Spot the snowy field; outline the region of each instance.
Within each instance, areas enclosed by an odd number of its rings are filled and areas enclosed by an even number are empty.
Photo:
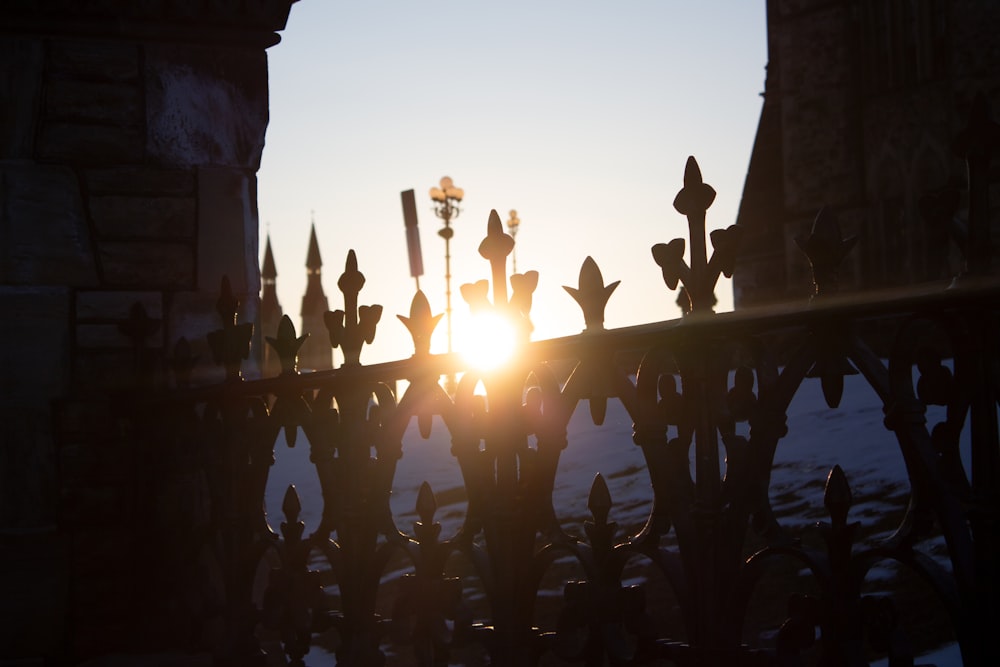
[[[842,405],[834,411],[826,407],[818,380],[805,380],[788,409],[788,435],[779,443],[772,472],[770,498],[782,524],[794,532],[828,518],[821,499],[826,477],[833,464],[839,464],[846,474],[855,500],[848,521],[861,521],[863,540],[884,536],[894,528],[906,503],[909,488],[904,464],[894,437],[884,428],[881,402],[860,375],[846,377]],[[582,534],[582,522],[589,517],[586,501],[596,472],[603,473],[614,501],[609,520],[617,522],[622,531],[634,532],[645,523],[652,495],[641,450],[631,442],[631,420],[619,402],[609,399],[607,418],[601,427],[593,426],[586,403],[580,403],[569,424],[569,445],[562,455],[556,480],[554,504],[566,532]],[[412,534],[416,493],[424,479],[430,483],[440,503],[435,519],[443,524],[442,539],[454,534],[464,517],[464,492],[457,463],[451,455],[449,437],[442,424],[436,420],[430,439],[421,439],[413,422],[404,440],[404,452],[397,469],[391,504],[398,528]],[[280,521],[280,503],[288,484],[295,484],[303,503],[302,519],[307,525],[306,535],[317,527],[321,510],[321,499],[317,477],[308,459],[308,445],[304,438],[291,450],[279,436],[267,494],[270,521],[275,527]],[[932,650],[918,659],[916,664],[961,665],[956,644]],[[334,664],[333,656],[316,646],[305,661],[313,667]],[[946,564],[942,542],[923,543],[921,548]],[[930,425],[943,418],[944,409],[927,411]],[[871,578],[893,578],[894,572],[887,568],[885,572],[873,571]],[[963,438],[962,460],[968,470],[968,442]]]

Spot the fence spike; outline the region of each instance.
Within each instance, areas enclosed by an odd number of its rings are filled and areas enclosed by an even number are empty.
[[[409,318],[398,314],[398,319],[405,325],[410,334],[413,341],[416,356],[425,356],[429,354],[432,335],[443,314],[432,315],[429,303],[424,293],[418,289],[411,303]]]
[[[280,319],[276,337],[265,336],[265,340],[278,354],[283,374],[293,374],[297,371],[298,351],[309,336],[309,332],[300,337],[296,337],[296,330],[290,317],[286,314]]]
[[[796,237],[794,241],[807,257],[812,268],[815,298],[838,292],[839,287],[838,274],[841,263],[857,242],[856,235],[844,238],[835,213],[824,207],[816,216],[809,235]]]
[[[429,525],[433,522],[437,507],[436,499],[430,484],[425,480],[421,485],[418,492],[415,506],[417,513],[424,525]]]
[[[592,484],[588,500],[588,508],[591,512],[595,520],[595,524],[600,525],[606,524],[609,513],[612,506],[612,499],[604,477],[601,473],[597,473]]]

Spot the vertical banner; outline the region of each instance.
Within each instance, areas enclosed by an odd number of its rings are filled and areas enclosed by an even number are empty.
[[[414,190],[401,191],[401,196],[406,236],[411,277],[418,278],[424,273],[423,269],[422,256],[418,226]]]

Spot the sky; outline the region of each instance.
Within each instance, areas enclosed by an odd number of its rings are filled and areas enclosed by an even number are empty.
[[[607,282],[622,281],[606,308],[606,327],[613,328],[679,317],[675,294],[664,285],[649,248],[688,235],[685,219],[672,208],[689,154],[698,159],[704,178],[719,194],[707,214],[709,230],[734,224],[761,108],[766,60],[764,0],[655,0],[464,3],[453,0],[345,2],[302,0],[293,6],[281,43],[269,49],[270,118],[258,181],[261,251],[269,234],[278,273],[278,297],[298,329],[310,224],[314,219],[323,261],[323,285],[332,310],[344,307],[336,282],[351,248],[367,280],[359,302],[384,306],[375,342],[362,353],[363,364],[405,358],[414,352],[407,331],[394,315],[407,315],[416,287],[409,271],[400,192],[415,189],[424,271],[419,283],[435,313],[445,312],[444,245],[428,192],[446,174],[465,192],[451,245],[452,301],[456,350],[465,334],[468,310],[459,293],[459,285],[490,277],[489,264],[477,253],[492,208],[506,221],[512,208],[521,220],[515,250],[518,273],[536,269],[540,275],[531,310],[535,340],[578,333],[585,327],[580,309],[561,286],[577,286],[581,264],[592,255]],[[722,280],[717,289],[720,311],[732,308],[731,285]],[[431,352],[447,350],[444,321],[436,332]]]

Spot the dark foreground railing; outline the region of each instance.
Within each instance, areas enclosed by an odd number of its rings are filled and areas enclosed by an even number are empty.
[[[404,323],[413,335],[416,354],[406,361],[362,367],[359,353],[374,335],[381,309],[357,306],[363,279],[352,252],[339,282],[346,309],[327,314],[331,340],[348,361],[336,371],[299,374],[295,367],[299,340],[287,317],[270,342],[285,370],[276,378],[242,382],[239,363],[248,356],[251,330],[237,322],[237,304],[226,287],[218,307],[225,326],[209,335],[210,348],[228,376],[219,387],[187,387],[192,361],[182,342],[173,361],[178,388],[143,417],[157,423],[153,437],[173,462],[158,484],[183,486],[185,503],[163,511],[170,525],[183,526],[186,548],[174,550],[170,566],[185,573],[172,595],[191,620],[193,642],[213,645],[219,665],[264,664],[260,645],[281,646],[292,664],[301,664],[316,635],[333,627],[339,665],[434,664],[475,660],[468,646],[482,646],[492,665],[539,663],[723,665],[861,665],[885,655],[891,665],[910,665],[921,646],[954,637],[965,665],[1000,665],[995,629],[1000,626],[1000,556],[997,401],[1000,379],[996,349],[1000,282],[988,277],[988,259],[951,284],[877,298],[837,299],[835,266],[850,247],[829,215],[820,214],[810,237],[799,241],[815,268],[816,295],[808,306],[715,315],[710,310],[716,278],[732,273],[739,228],[713,232],[711,258],[704,243],[705,213],[714,196],[691,159],[674,206],[690,220],[692,264],[685,263],[682,239],[652,249],[668,287],[683,283],[690,304],[681,320],[611,331],[603,330],[603,309],[613,290],[589,257],[571,294],[582,307],[587,331],[577,336],[528,344],[532,277],[506,276],[506,258],[514,245],[493,213],[480,252],[492,267],[492,301],[486,281],[468,288],[470,306],[497,311],[520,327],[520,348],[511,363],[488,375],[466,370],[451,397],[438,380],[460,369],[453,357],[429,354],[430,335],[438,321],[419,292]],[[892,533],[862,540],[863,525],[886,520],[880,516],[852,517],[852,488],[839,465],[830,469],[823,494],[826,516],[815,528],[775,511],[770,486],[776,450],[814,437],[785,427],[788,407],[803,383],[818,383],[831,410],[842,400],[845,377],[858,374],[874,390],[906,468],[905,508]],[[567,532],[552,498],[560,458],[576,454],[567,426],[578,404],[588,403],[594,424],[603,422],[610,402],[619,402],[633,423],[632,440],[642,450],[652,507],[645,525],[632,535],[618,529],[606,480],[598,474],[590,491],[583,537]],[[437,421],[446,427],[467,500],[461,528],[442,536],[433,492],[426,484],[419,490],[413,527],[397,526],[389,501],[405,432],[414,420],[425,437]],[[322,516],[317,529],[306,536],[297,492],[288,489],[280,518],[264,516],[264,494],[280,431],[292,445],[304,433],[322,491]],[[770,636],[749,629],[769,626],[747,612],[756,595],[790,585],[780,604],[753,612],[772,614]],[[875,566],[891,561],[905,575],[870,587]],[[915,612],[929,608],[945,621],[930,628]],[[843,437],[857,443],[879,434],[849,431]],[[934,424],[925,419],[926,406],[944,406]],[[886,355],[874,353],[868,339],[888,344]],[[554,576],[559,595],[539,594]],[[407,576],[386,581],[388,571],[401,568]],[[963,465],[963,441],[972,449]]]

